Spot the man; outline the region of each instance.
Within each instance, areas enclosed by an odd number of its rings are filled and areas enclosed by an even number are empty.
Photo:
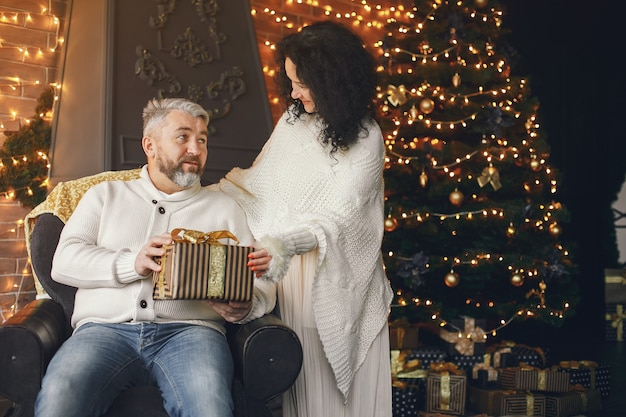
[[[275,306],[275,287],[271,281],[256,279],[253,302],[213,302],[197,300],[152,300],[152,273],[162,268],[156,261],[164,252],[163,246],[171,243],[170,231],[176,227],[203,231],[228,230],[238,238],[241,245],[253,245],[254,239],[248,228],[245,216],[236,202],[221,192],[201,187],[200,179],[207,158],[208,114],[200,105],[183,99],[153,99],[143,109],[143,131],[142,146],[147,158],[139,179],[127,181],[105,181],[90,188],[83,196],[63,230],[53,262],[52,277],[55,281],[77,287],[72,323],[74,334],[65,342],[49,364],[35,408],[37,417],[81,417],[102,415],[118,395],[130,385],[151,383],[159,387],[164,399],[164,406],[170,416],[223,417],[233,415],[233,406],[230,388],[233,375],[232,359],[224,333],[224,322],[245,322],[269,313]],[[248,265],[260,277],[267,269],[271,258],[264,249],[252,253]]]

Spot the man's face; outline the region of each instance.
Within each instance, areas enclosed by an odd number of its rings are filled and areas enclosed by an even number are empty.
[[[176,110],[169,113],[155,134],[158,138],[153,138],[153,145],[155,168],[166,178],[182,189],[187,188],[199,181],[202,175],[208,154],[207,145],[207,127],[202,119],[194,117],[183,111]]]

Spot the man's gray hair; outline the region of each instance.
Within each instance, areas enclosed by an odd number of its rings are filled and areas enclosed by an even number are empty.
[[[192,116],[202,118],[207,126],[209,122],[209,115],[205,109],[200,105],[190,100],[182,98],[168,98],[160,99],[154,98],[149,100],[143,110],[143,132],[144,136],[156,125],[160,123],[172,110],[180,110],[186,112]]]

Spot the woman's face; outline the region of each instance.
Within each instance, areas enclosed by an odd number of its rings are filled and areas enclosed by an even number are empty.
[[[292,60],[288,56],[285,60],[285,69],[287,77],[291,80],[292,91],[291,92],[291,97],[301,101],[307,114],[315,112],[315,104],[309,88],[298,79],[296,72],[296,67]]]

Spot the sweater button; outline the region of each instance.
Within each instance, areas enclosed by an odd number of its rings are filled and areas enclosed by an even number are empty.
[[[141,300],[140,303],[140,307],[144,309],[147,307],[147,301],[143,300]]]
[[[164,214],[165,213],[165,209],[163,207],[159,207],[159,208],[158,210],[160,214]]]
[[[156,205],[158,202],[157,200],[152,200],[152,203]]]

